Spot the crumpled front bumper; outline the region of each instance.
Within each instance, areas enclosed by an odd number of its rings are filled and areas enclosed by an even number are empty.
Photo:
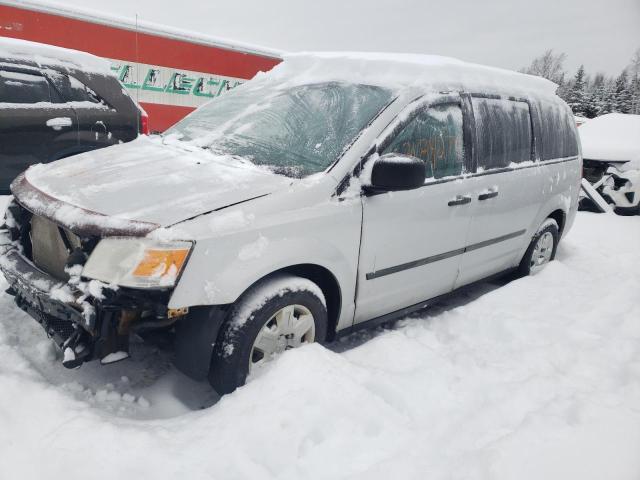
[[[170,294],[168,289],[148,290],[122,288],[74,275],[62,279],[33,259],[32,213],[14,199],[7,207],[4,222],[0,227],[0,269],[8,283],[7,293],[13,295],[17,306],[34,318],[44,329],[64,354],[63,366],[74,368],[89,360],[98,359],[105,365],[128,357],[130,336],[153,330],[170,328],[185,312],[172,312],[167,307]],[[65,264],[65,274],[68,265],[79,266],[91,251],[94,237],[83,237],[81,246],[74,249],[65,244],[68,254]],[[79,247],[84,255],[75,255]]]
[[[65,366],[75,366],[91,358],[97,334],[96,329],[96,311],[91,309],[87,310],[86,305],[63,301],[56,298],[55,291],[65,286],[77,299],[82,296],[81,292],[74,292],[64,283],[41,271],[22,255],[16,247],[6,244],[0,246],[0,270],[4,275],[9,285],[7,292],[13,295],[17,306],[34,318],[65,354]]]

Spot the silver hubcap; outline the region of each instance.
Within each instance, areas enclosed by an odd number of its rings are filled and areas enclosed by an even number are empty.
[[[289,305],[276,312],[265,324],[259,332],[254,342],[251,352],[249,363],[249,369],[270,360],[287,349],[295,348],[307,343],[313,343],[315,336],[315,322],[310,310],[301,305]]]
[[[530,264],[530,273],[534,274],[541,270],[551,259],[554,243],[553,235],[549,232],[546,232],[539,237],[534,248]]]

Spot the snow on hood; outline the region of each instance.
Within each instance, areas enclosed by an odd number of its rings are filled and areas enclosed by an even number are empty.
[[[82,70],[86,72],[97,73],[105,75],[114,75],[110,67],[110,62],[104,59],[88,53],[40,43],[4,37],[0,37],[0,57],[21,59],[33,61],[41,65],[57,65],[73,69]]]
[[[578,129],[581,141],[583,158],[591,160],[616,161],[640,161],[640,115],[610,113],[598,117],[587,122]]]
[[[262,78],[299,85],[324,81],[341,81],[352,83],[375,85],[396,89],[410,86],[441,85],[453,88],[464,88],[468,90],[487,89],[497,93],[504,92],[512,95],[516,92],[527,94],[553,94],[557,88],[556,84],[543,78],[498,68],[469,63],[454,58],[439,56],[395,53],[341,52],[302,52],[283,54],[284,61],[266,74],[261,74]]]
[[[164,145],[159,138],[139,137],[136,141],[87,153],[48,164],[38,164],[28,169],[25,175],[27,182],[45,195],[90,212],[97,212],[106,216],[126,221],[144,222],[167,226],[204,213],[271,193],[276,189],[290,184],[292,179],[274,174],[265,169],[229,157],[219,156],[195,147],[187,149],[178,145]]]

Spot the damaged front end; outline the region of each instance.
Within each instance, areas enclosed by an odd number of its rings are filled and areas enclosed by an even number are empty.
[[[640,162],[622,161],[611,162],[585,159],[583,175],[597,192],[603,197],[606,202],[612,206],[617,214],[624,215],[640,215]],[[593,210],[592,202],[583,200],[580,205],[582,210]]]
[[[63,364],[69,368],[75,368],[87,361],[97,359],[104,363],[110,363],[129,357],[129,340],[132,334],[169,327],[187,313],[187,309],[172,310],[167,307],[172,288],[170,284],[156,288],[132,288],[111,282],[83,276],[83,272],[92,254],[103,240],[94,227],[90,230],[63,226],[25,206],[17,194],[7,209],[4,223],[0,229],[0,268],[9,284],[8,293],[14,296],[16,304],[39,323],[63,353]],[[142,268],[153,269],[159,260],[152,257]],[[145,230],[141,228],[132,236],[141,236]],[[131,232],[111,232],[124,235]]]

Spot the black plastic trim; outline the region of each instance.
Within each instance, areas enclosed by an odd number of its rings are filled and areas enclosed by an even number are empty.
[[[465,252],[465,247],[421,259],[390,267],[366,274],[366,279],[369,280],[396,273],[409,269],[414,268],[439,261],[459,255]]]
[[[518,231],[473,244],[468,246],[428,257],[372,272],[366,274],[366,279],[370,280],[396,273],[453,257],[464,253],[468,251],[472,251],[515,238],[524,234],[527,231],[523,229]]]
[[[200,306],[191,308],[188,314],[176,322],[175,353],[174,365],[183,373],[194,380],[205,380],[209,371],[213,350],[213,346],[216,342],[221,327],[227,317],[229,310],[228,304],[209,307]]]
[[[467,196],[459,196],[452,200],[448,201],[448,206],[455,206],[468,204],[472,201],[471,197]]]
[[[480,242],[465,247],[465,252],[475,250],[498,243],[518,237],[524,234],[527,231],[524,229],[504,235]]]
[[[491,191],[493,192],[482,193],[478,196],[478,200],[481,201],[482,201],[497,197],[499,194],[499,192],[497,191]]]

